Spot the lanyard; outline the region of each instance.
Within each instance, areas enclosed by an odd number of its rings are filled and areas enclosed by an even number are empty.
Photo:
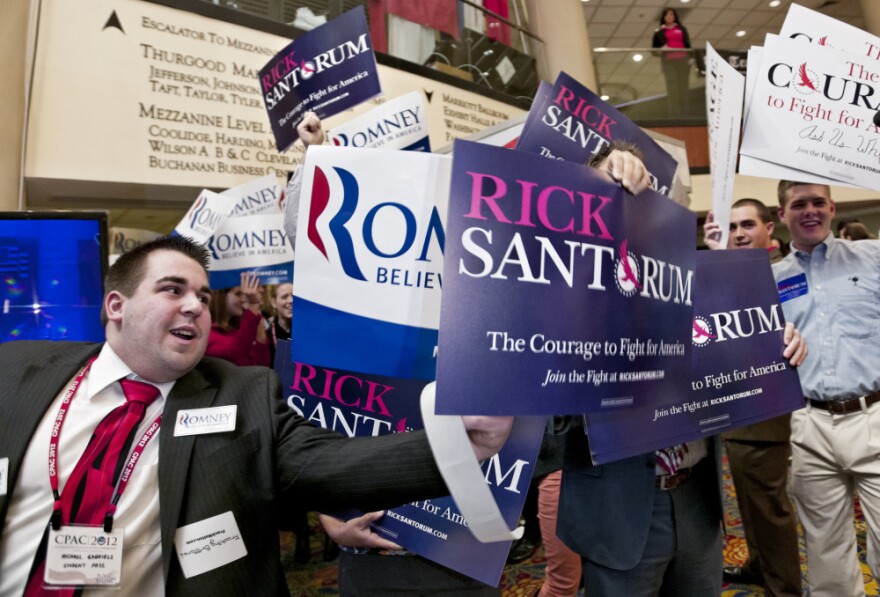
[[[61,527],[62,516],[57,465],[57,458],[60,434],[68,413],[70,405],[83,380],[97,356],[91,358],[83,369],[76,377],[64,394],[50,434],[48,468],[49,479],[54,501],[51,522],[53,529],[57,530]],[[113,517],[116,511],[118,502],[128,483],[132,473],[144,449],[159,429],[162,418],[161,413],[153,422],[138,442],[127,461],[114,490],[109,507],[104,519],[104,530],[108,533],[112,531]]]

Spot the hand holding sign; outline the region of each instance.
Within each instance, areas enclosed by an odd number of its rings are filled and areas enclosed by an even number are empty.
[[[719,223],[715,221],[714,215],[714,211],[709,211],[705,222],[703,226],[704,236],[704,244],[711,250],[717,250],[726,248],[721,244],[722,232]]]
[[[676,161],[648,135],[616,109],[602,100],[591,91],[562,71],[549,91],[545,85],[536,96],[516,149],[539,154],[548,158],[562,159],[584,164],[614,141],[632,142],[643,152],[645,164],[651,172],[651,187],[663,195],[668,195],[672,186],[676,169]],[[619,172],[621,178],[614,178],[622,181],[625,172]],[[630,185],[624,184],[628,191],[633,191]],[[635,183],[635,179],[627,178],[628,181]]]
[[[595,166],[600,172],[608,174],[613,181],[619,183],[633,195],[637,195],[650,186],[650,176],[642,160],[628,151],[613,149],[607,157]]]
[[[373,531],[370,525],[374,522],[378,521],[385,515],[384,511],[368,512],[361,516],[345,521],[323,514],[319,514],[319,519],[328,536],[337,544],[348,547],[371,548],[393,550],[402,550],[402,547],[384,538]]]
[[[321,121],[314,112],[310,111],[304,115],[302,120],[297,124],[296,129],[298,135],[307,149],[310,145],[323,145],[325,137]]]
[[[782,356],[789,360],[789,364],[795,367],[801,365],[808,354],[808,348],[807,343],[793,323],[787,321],[783,335],[783,341],[786,346]]]
[[[507,440],[511,432],[514,418],[510,416],[463,416],[462,420],[476,458],[481,461],[494,455],[499,452]]]

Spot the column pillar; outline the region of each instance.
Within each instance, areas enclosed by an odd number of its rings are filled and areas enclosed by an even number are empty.
[[[530,31],[542,39],[544,60],[538,59],[538,73],[540,77],[552,83],[562,70],[594,91],[598,89],[591,47],[582,2],[578,0],[526,0]]]
[[[19,195],[21,183],[22,149],[22,138],[24,123],[25,73],[28,20],[31,2],[19,1],[0,1],[0,55],[4,56],[0,64],[0,105],[4,106],[3,116],[0,120],[0,211],[17,211],[19,207]]]

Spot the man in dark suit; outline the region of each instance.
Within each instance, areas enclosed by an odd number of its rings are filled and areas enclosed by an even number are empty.
[[[773,419],[725,433],[724,437],[750,558],[743,567],[725,567],[723,579],[729,582],[763,584],[768,597],[801,596],[801,576],[796,519],[786,488],[791,450],[791,415],[787,414]],[[757,199],[745,198],[735,202],[731,208],[730,229],[727,249],[744,249],[755,248],[767,250],[772,264],[781,261],[784,256],[771,243],[774,226],[769,209]],[[720,246],[721,230],[710,212],[704,226],[704,241],[710,249],[724,249]]]
[[[238,368],[226,362],[203,357],[210,327],[205,250],[180,237],[164,237],[133,250],[120,258],[107,274],[103,314],[107,341],[105,345],[27,342],[0,344],[0,368],[6,378],[0,392],[0,525],[0,594],[21,595],[51,513],[59,507],[50,490],[47,465],[49,437],[58,430],[58,474],[62,499],[66,481],[100,419],[125,400],[117,382],[120,377],[145,381],[157,386],[162,395],[148,408],[138,433],[160,412],[165,420],[158,440],[147,444],[136,464],[115,515],[114,528],[125,528],[120,595],[162,594],[175,595],[287,595],[287,586],[279,560],[278,535],[280,509],[293,499],[311,509],[333,510],[351,507],[375,509],[447,493],[423,432],[351,440],[309,425],[282,402],[277,376],[266,368]],[[210,531],[239,538],[247,554],[227,561],[200,562],[205,572],[185,572],[181,564],[182,527],[202,522]],[[509,419],[468,418],[469,436],[478,458],[487,458],[502,445],[509,430]],[[225,406],[236,406],[234,430],[187,435],[179,427],[189,413],[217,413]],[[99,355],[71,399],[64,402],[74,379],[93,355]],[[55,414],[66,410],[68,415],[61,429]]]
[[[721,589],[722,557],[720,470],[720,443],[717,438],[689,442],[683,462],[674,474],[666,474],[658,464],[657,454],[653,452],[594,467],[591,461],[588,438],[581,425],[577,425],[567,432],[559,510],[557,534],[569,547],[582,556],[584,582],[587,594],[598,597],[640,597],[688,595],[697,597],[718,595]],[[806,346],[794,328],[787,327],[785,356],[794,367],[806,357]]]
[[[654,452],[598,466],[591,463],[588,439],[581,426],[567,432],[557,534],[568,546],[582,556],[584,582],[587,594],[599,597],[622,595],[638,597],[665,595],[714,596],[720,592],[722,542],[719,473],[720,467],[718,442],[714,440],[692,442],[691,450],[705,443],[705,456],[674,475],[658,475]]]
[[[719,595],[721,589],[722,557],[720,470],[720,443],[717,438],[702,440],[597,466],[592,465],[588,438],[582,426],[576,424],[567,432],[559,509],[557,534],[570,548],[581,555],[586,594],[597,597],[642,597],[686,595],[696,597]],[[795,367],[802,362],[808,352],[798,332],[788,324],[784,336],[786,347],[783,355]],[[667,471],[662,463],[673,459],[678,465],[675,471]]]

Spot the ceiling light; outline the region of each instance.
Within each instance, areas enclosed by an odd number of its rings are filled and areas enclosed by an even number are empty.
[[[736,37],[740,38],[745,36],[747,32],[744,30],[740,30],[735,33]]]
[[[642,54],[637,53],[632,56],[632,60],[635,62],[639,62],[643,60],[643,58],[644,58]]]
[[[606,101],[607,102],[610,98],[610,96],[606,95],[601,95],[600,98],[602,101]]]
[[[690,2],[690,0],[680,0],[682,4],[686,4]]]
[[[769,3],[769,7],[774,8],[780,6],[781,2],[781,0],[771,0]]]

